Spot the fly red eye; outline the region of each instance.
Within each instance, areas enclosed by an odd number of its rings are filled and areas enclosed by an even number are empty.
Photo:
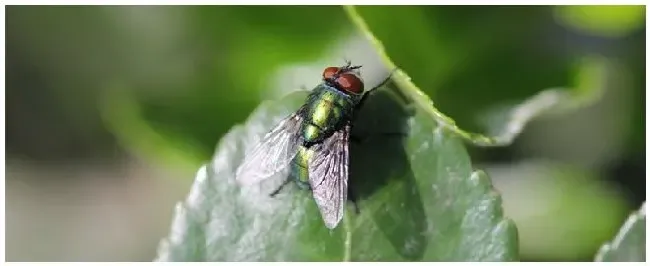
[[[328,79],[334,76],[339,70],[339,68],[337,67],[327,67],[323,72],[323,79]]]
[[[346,73],[339,75],[339,76],[336,80],[337,85],[342,89],[349,92],[357,94],[363,92],[364,86],[363,82],[360,79],[357,75],[350,73]]]

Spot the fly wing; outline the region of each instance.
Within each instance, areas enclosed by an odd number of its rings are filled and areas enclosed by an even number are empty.
[[[299,130],[303,120],[301,109],[295,113],[281,121],[278,125],[264,136],[261,141],[250,153],[246,154],[245,158],[236,171],[236,180],[243,185],[248,185],[256,183],[266,179],[283,170],[295,156],[297,152],[297,146],[300,140]]]
[[[347,199],[348,187],[348,172],[349,152],[348,148],[349,144],[348,140],[349,138],[350,126],[346,125],[344,128],[336,132],[321,144],[315,147],[315,153],[309,164],[309,182],[312,189],[313,195],[326,226],[331,229],[335,228],[342,219]]]

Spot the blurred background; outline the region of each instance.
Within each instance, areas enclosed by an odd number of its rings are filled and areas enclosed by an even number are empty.
[[[168,233],[174,203],[184,198],[199,166],[208,160],[221,136],[242,120],[263,100],[278,98],[290,91],[317,85],[323,67],[341,64],[345,58],[364,65],[365,80],[377,79],[385,72],[368,43],[356,31],[340,7],[159,7],[7,6],[6,19],[6,260],[14,261],[152,261],[159,241]],[[544,116],[531,123],[511,146],[500,148],[469,148],[476,168],[485,169],[502,195],[506,215],[514,219],[519,229],[522,261],[591,261],[600,244],[612,238],[628,214],[645,200],[645,6],[487,7],[400,7],[362,7],[358,8],[397,65],[411,75],[415,83],[433,99],[439,109],[456,120],[465,129],[484,132],[482,117],[488,110],[517,103],[545,89],[555,87],[578,87],[577,65],[595,54],[606,59],[606,76],[590,87],[603,87],[603,95],[595,101],[557,115]]]

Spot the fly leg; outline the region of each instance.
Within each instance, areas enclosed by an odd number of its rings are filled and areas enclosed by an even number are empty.
[[[385,85],[389,81],[393,74],[398,68],[394,68],[384,80],[377,85],[366,92],[362,97],[356,106],[352,119],[353,121],[356,120],[356,115],[363,106],[368,98],[373,93],[379,88]],[[371,137],[383,136],[386,137],[405,137],[408,133],[400,132],[383,132],[385,133],[374,134],[367,136],[361,137],[353,135],[350,135],[350,140],[357,143],[362,143],[366,141]]]
[[[283,180],[283,183],[271,193],[270,194],[269,196],[271,197],[275,197],[287,184],[291,182],[291,178],[286,178],[284,182]]]
[[[368,97],[372,93],[377,89],[383,86],[389,81],[393,74],[397,69],[396,67],[395,69],[391,70],[391,71],[387,77],[381,82],[377,85],[369,90],[365,93],[363,95],[361,99],[355,108],[356,110],[354,111],[357,111],[362,108],[363,104],[364,104]]]
[[[355,194],[353,189],[350,186],[348,189],[348,200],[351,201],[354,207],[355,213],[358,214],[360,213],[360,209],[358,203],[358,199]]]

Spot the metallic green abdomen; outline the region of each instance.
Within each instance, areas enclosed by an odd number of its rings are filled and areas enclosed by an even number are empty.
[[[297,183],[303,188],[308,188],[309,186],[308,179],[309,181],[309,176],[308,163],[311,158],[313,154],[313,151],[303,146],[299,146],[297,153],[292,162],[291,167],[291,173]]]
[[[321,85],[317,87],[309,98],[305,112],[305,120],[301,130],[305,142],[312,143],[316,143],[321,141],[328,137],[334,132],[342,127],[344,123],[350,116],[354,107],[354,102],[351,97],[333,88],[326,85]]]

